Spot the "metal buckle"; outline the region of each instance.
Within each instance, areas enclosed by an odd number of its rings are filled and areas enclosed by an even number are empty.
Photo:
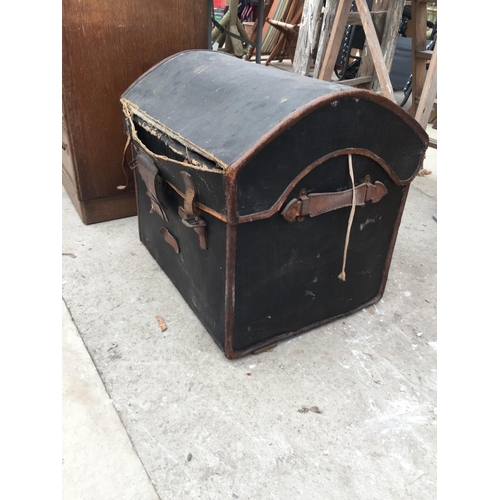
[[[182,218],[181,220],[184,225],[190,228],[204,227],[207,225],[205,220],[197,216],[192,216],[190,217]]]
[[[183,207],[178,206],[178,213],[181,218],[182,223],[187,227],[192,229],[198,234],[199,238],[199,245],[202,250],[207,250],[207,230],[206,228],[207,224],[205,220],[198,216],[192,214],[188,215]]]

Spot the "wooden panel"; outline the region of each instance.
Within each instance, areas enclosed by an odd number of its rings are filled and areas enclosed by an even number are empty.
[[[371,16],[373,20],[375,26],[377,29],[377,25],[381,23],[383,24],[384,19],[387,14],[387,10],[382,10],[378,11],[371,11]],[[347,21],[347,25],[362,25],[359,13],[357,12],[350,12]],[[374,8],[378,7],[378,3]]]
[[[308,76],[312,58],[312,52],[318,35],[318,31],[320,27],[320,15],[323,4],[323,0],[305,0],[300,29],[298,34],[297,47],[293,63],[293,71],[304,76]]]
[[[437,43],[436,43],[423,87],[422,92],[415,115],[415,119],[419,122],[422,127],[426,129],[437,93]]]
[[[62,125],[62,167],[68,177],[71,181],[72,185],[76,188],[77,181],[71,152],[72,151],[65,121],[63,116]]]
[[[415,57],[426,59],[431,59],[433,52],[434,51],[429,50],[425,50],[423,51],[416,51],[415,53]]]
[[[318,49],[316,57],[313,75],[314,78],[319,78],[319,74],[323,63],[324,57],[328,44],[339,0],[326,0],[323,15],[323,19],[321,28],[321,32],[318,44]]]
[[[343,85],[352,86],[362,86],[360,85],[371,83],[374,77],[372,76],[362,76],[364,77],[359,77],[351,79],[344,80],[341,82]]]
[[[126,137],[123,130],[119,99],[122,93],[144,72],[163,59],[179,51],[196,48],[207,48],[207,2],[203,0],[187,2],[180,0],[86,0],[80,1],[62,0],[63,51],[62,70],[63,112],[66,118],[69,141],[72,147],[74,169],[67,172],[75,183],[77,199],[83,201],[124,195],[115,188],[124,181],[121,163]],[[128,192],[133,191],[133,186],[128,186]]]
[[[135,215],[137,212],[137,204],[135,192],[130,192],[111,197],[101,198],[86,201],[82,201],[78,199],[74,186],[65,169],[63,169],[62,176],[62,183],[82,221],[86,224],[97,223]]]
[[[426,50],[427,6],[425,2],[417,2],[414,6],[412,3],[412,23],[413,27],[412,42],[412,52],[414,53]],[[417,109],[415,97],[419,97],[424,84],[426,73],[426,60],[413,56],[412,61],[412,105],[409,112],[414,117]]]

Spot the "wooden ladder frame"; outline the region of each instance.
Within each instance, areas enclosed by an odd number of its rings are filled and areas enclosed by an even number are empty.
[[[343,81],[343,83],[356,86],[369,84],[374,91],[380,88],[382,95],[395,102],[394,94],[389,75],[389,69],[392,65],[394,55],[396,38],[404,4],[404,0],[388,0],[374,1],[373,8],[370,13],[366,0],[354,0],[359,13],[350,13],[352,0],[339,0],[334,19],[330,37],[324,52],[324,60],[318,74],[319,79],[331,81],[339,51],[341,47],[346,25],[362,24],[366,38],[365,48],[363,50],[362,62],[356,79]],[[381,27],[381,14],[385,14],[384,28]],[[376,18],[378,34],[372,16]],[[321,50],[321,42],[317,53]],[[382,36],[378,35],[382,32]]]
[[[426,50],[427,10],[427,4],[431,0],[412,0],[412,68],[412,104],[408,111],[419,123],[425,130],[426,128],[437,97],[437,40],[432,51]],[[432,148],[437,148],[437,141],[431,138],[429,144]],[[429,68],[427,70],[427,62],[430,58]]]

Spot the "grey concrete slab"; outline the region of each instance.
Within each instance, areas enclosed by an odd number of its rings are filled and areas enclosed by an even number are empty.
[[[159,500],[143,467],[117,414],[67,309],[63,301],[62,308],[62,363],[63,369],[62,386],[63,390],[62,421],[63,446],[62,451],[62,498],[69,500],[138,500]]]
[[[357,313],[279,344],[274,350],[230,362],[224,357],[160,268],[139,241],[136,217],[87,226],[82,224],[63,191],[63,297],[138,454],[161,499],[247,499],[428,499],[436,498],[436,372],[437,343],[436,320],[436,223],[431,217],[436,212],[435,179],[425,176],[411,188],[397,241],[385,295],[379,303]],[[169,327],[162,333],[155,318],[160,314]],[[316,405],[321,413],[298,411]]]

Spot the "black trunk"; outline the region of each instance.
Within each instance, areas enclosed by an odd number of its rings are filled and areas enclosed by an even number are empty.
[[[408,188],[422,163],[429,138],[417,122],[392,102],[372,92],[312,79],[249,63],[224,54],[208,51],[188,51],[164,60],[135,82],[123,95],[122,101],[126,126],[137,160],[136,177],[141,239],[228,358],[238,357],[281,339],[359,309],[380,299],[383,293]],[[347,236],[350,240],[344,257],[344,247]],[[354,198],[355,210],[349,223]]]

